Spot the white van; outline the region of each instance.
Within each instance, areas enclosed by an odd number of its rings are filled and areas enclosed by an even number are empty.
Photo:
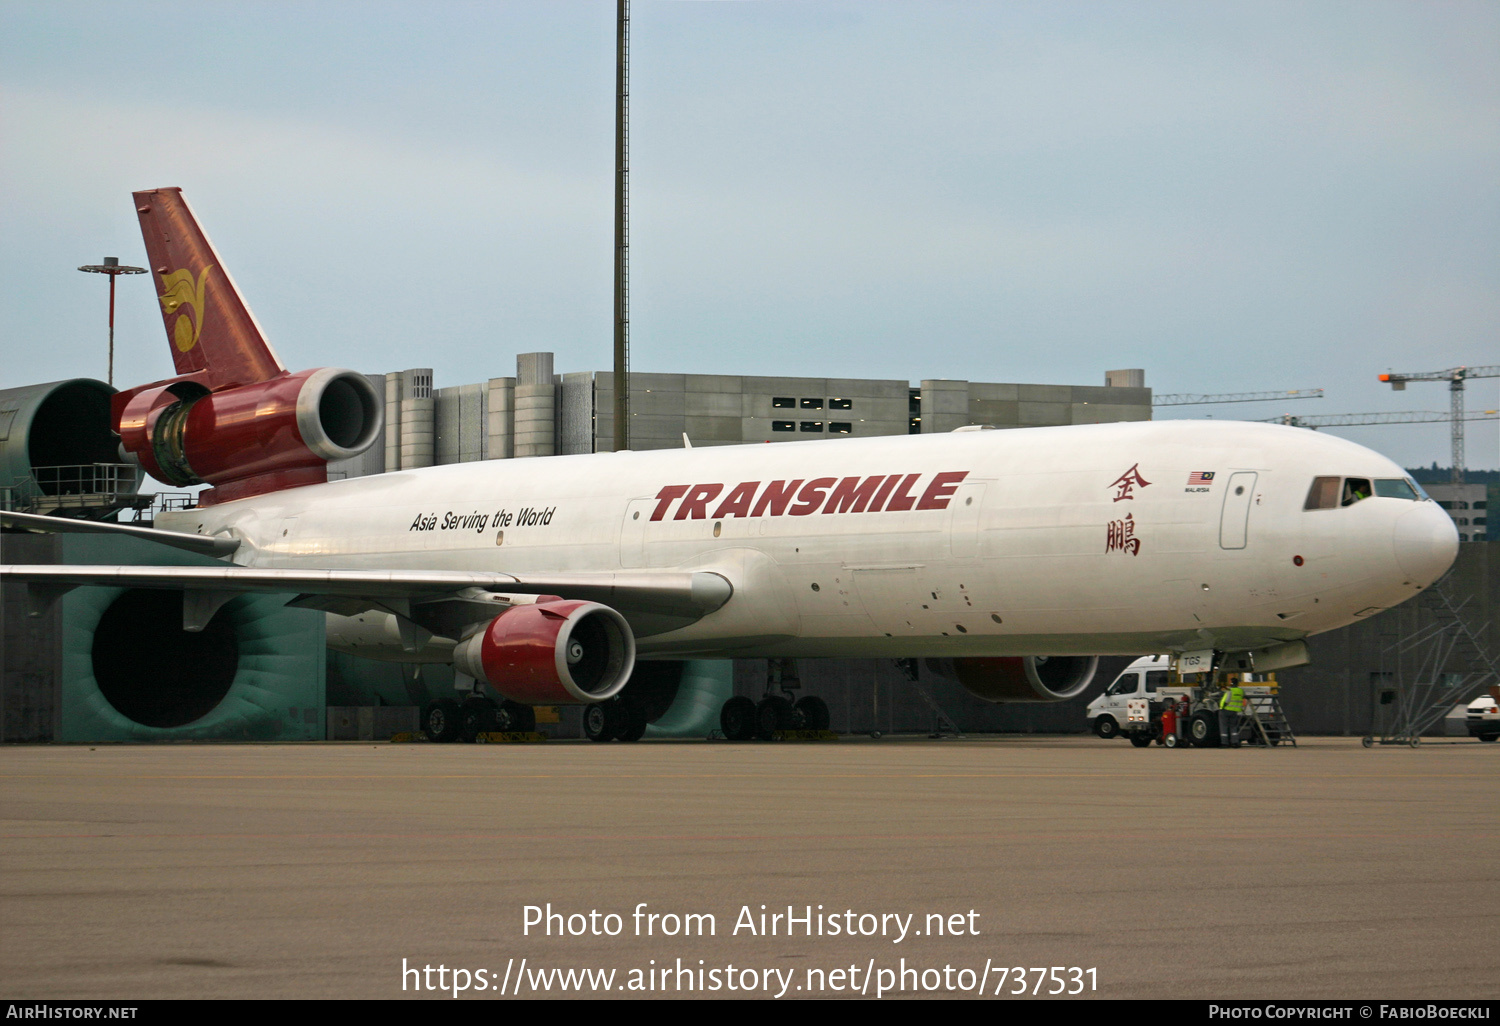
[[[1097,697],[1087,707],[1087,714],[1093,730],[1100,738],[1114,738],[1122,735],[1124,725],[1127,721],[1126,704],[1132,698],[1155,700],[1157,687],[1170,684],[1171,657],[1166,655],[1154,655],[1135,660]]]
[[[1469,736],[1476,737],[1485,742],[1495,742],[1500,736],[1500,706],[1493,695],[1487,693],[1468,704],[1466,712],[1466,723]]]

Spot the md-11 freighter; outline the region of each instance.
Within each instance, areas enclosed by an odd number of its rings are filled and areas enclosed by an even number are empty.
[[[176,188],[134,194],[179,375],[116,395],[113,418],[123,446],[155,477],[177,485],[208,483],[197,508],[160,514],[153,529],[94,524],[221,557],[221,566],[6,566],[0,576],[27,582],[42,600],[85,584],[182,590],[184,629],[200,631],[227,600],[248,591],[297,594],[293,604],[326,611],[330,646],[392,661],[449,663],[481,693],[487,683],[513,711],[538,704],[589,704],[603,733],[628,691],[635,658],[880,657],[920,660],[988,701],[1057,701],[1081,694],[1101,654],[1202,653],[1263,669],[1306,662],[1305,639],[1410,599],[1448,570],[1458,547],[1453,523],[1392,460],[1345,440],[1276,425],[1207,421],[1129,423],[485,461],[327,482],[326,463],[362,452],[378,434],[383,403],[362,375],[333,369],[286,373]],[[12,526],[51,528],[39,518],[5,514]]]

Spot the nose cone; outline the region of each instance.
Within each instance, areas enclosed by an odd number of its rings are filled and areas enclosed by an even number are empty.
[[[1458,550],[1458,537],[1456,528],[1451,518],[1434,502],[1424,502],[1399,516],[1395,524],[1393,541],[1396,559],[1401,568],[1412,577],[1412,583],[1424,588],[1435,581],[1453,564]]]

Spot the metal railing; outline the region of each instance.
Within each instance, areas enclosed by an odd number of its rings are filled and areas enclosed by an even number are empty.
[[[109,511],[138,506],[144,497],[137,493],[139,468],[133,464],[111,463],[93,463],[78,465],[33,467],[31,474],[0,488],[0,506],[15,512],[62,511]]]

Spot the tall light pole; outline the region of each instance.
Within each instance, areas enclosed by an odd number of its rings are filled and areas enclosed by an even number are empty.
[[[121,265],[117,257],[104,257],[102,265],[86,265],[78,267],[79,271],[105,274],[109,276],[110,289],[109,294],[109,331],[108,384],[113,386],[115,287],[115,280],[119,275],[146,273],[146,269],[128,265]]]
[[[623,451],[629,448],[628,327],[628,82],[629,0],[617,0],[617,60],[614,299],[615,314],[614,337],[614,451]]]

